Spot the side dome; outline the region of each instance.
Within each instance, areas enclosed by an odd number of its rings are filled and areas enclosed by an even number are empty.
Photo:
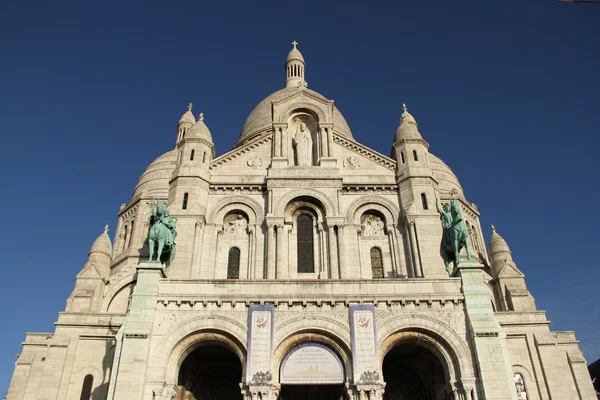
[[[133,193],[133,198],[145,192],[145,194],[153,197],[166,198],[168,195],[170,178],[173,171],[176,167],[177,159],[177,150],[171,150],[154,160],[146,169],[139,179]]]
[[[431,153],[429,155],[429,159],[434,178],[439,182],[438,190],[448,196],[458,196],[465,198],[463,189],[458,180],[458,179],[451,169],[440,159]]]
[[[277,91],[268,96],[257,105],[248,117],[242,129],[242,131],[235,145],[236,148],[261,134],[272,130],[273,117],[272,112],[272,103],[284,100],[296,94],[302,90],[324,101],[328,101],[328,99],[319,93],[307,88],[299,88],[289,87]],[[353,140],[351,131],[344,117],[334,104],[333,116],[334,132]]]
[[[112,252],[112,245],[110,239],[108,235],[108,226],[106,226],[103,233],[95,240],[90,249],[89,254],[96,253],[101,253],[107,255],[111,258]]]

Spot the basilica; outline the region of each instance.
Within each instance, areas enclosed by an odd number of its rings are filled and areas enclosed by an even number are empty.
[[[467,197],[453,171],[432,152],[414,117],[405,105],[396,132],[389,132],[390,157],[360,144],[334,102],[307,86],[305,61],[295,42],[285,61],[285,86],[265,98],[251,111],[232,150],[218,156],[202,113],[195,117],[190,104],[173,133],[174,147],[155,159],[142,173],[129,200],[121,206],[112,242],[107,229],[95,240],[52,333],[27,333],[10,385],[6,400],[415,400],[596,400],[584,357],[573,332],[552,332],[544,311],[539,311],[507,243],[494,228],[486,247],[477,208]]]

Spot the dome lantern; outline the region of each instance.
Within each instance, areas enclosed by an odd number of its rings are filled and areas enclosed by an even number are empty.
[[[188,110],[183,114],[178,123],[177,128],[177,139],[176,144],[183,139],[188,129],[190,129],[196,122],[192,112],[192,107],[193,107],[192,103],[188,103]]]
[[[286,83],[285,87],[288,88],[293,87],[291,88],[306,87],[305,74],[305,64],[303,56],[297,48],[298,42],[292,42],[293,48],[288,54],[285,66],[286,72]]]

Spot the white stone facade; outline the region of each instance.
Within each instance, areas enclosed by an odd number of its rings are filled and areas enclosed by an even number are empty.
[[[528,399],[596,399],[583,356],[573,332],[551,332],[544,312],[538,310],[505,241],[495,231],[486,250],[476,206],[468,201],[451,169],[431,153],[412,115],[405,109],[392,145],[392,159],[359,144],[334,103],[306,86],[303,56],[294,46],[286,62],[286,87],[268,96],[251,112],[234,149],[216,158],[211,134],[203,119],[186,112],[177,127],[176,147],[156,159],[139,179],[131,200],[121,207],[113,247],[106,231],[96,240],[53,333],[28,333],[18,357],[7,400],[141,399],[213,399],[201,388],[188,387],[182,378],[185,359],[197,350],[212,347],[225,348],[239,360],[238,398],[276,400],[284,388],[279,379],[283,359],[300,343],[319,343],[334,352],[343,366],[344,380],[339,389],[343,399],[403,399],[518,400],[514,374],[523,378]],[[273,306],[271,381],[263,385],[251,384],[245,377],[248,349],[248,308],[260,304]],[[368,383],[354,382],[354,358],[349,310],[352,305],[372,305],[376,322],[375,345],[379,379]],[[480,262],[461,262],[449,277],[439,250],[442,232],[436,199],[442,204],[456,198],[468,228],[471,252]],[[150,203],[158,198],[164,200],[177,223],[177,254],[168,273],[156,263],[147,263]],[[422,373],[432,359],[430,377]],[[395,376],[390,371],[406,371]]]

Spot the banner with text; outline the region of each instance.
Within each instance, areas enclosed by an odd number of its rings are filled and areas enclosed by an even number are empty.
[[[246,374],[246,383],[253,385],[264,385],[268,384],[272,381],[271,362],[272,357],[273,323],[274,309],[273,305],[250,305],[248,315],[248,352]]]
[[[374,305],[358,305],[354,304],[349,307],[350,313],[352,349],[354,380],[354,384],[372,384],[380,381],[378,370],[376,339],[375,312]]]

